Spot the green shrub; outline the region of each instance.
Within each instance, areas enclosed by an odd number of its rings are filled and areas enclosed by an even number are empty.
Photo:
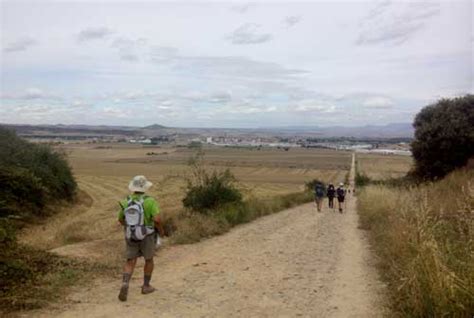
[[[11,167],[0,167],[0,217],[5,217],[9,215],[24,216],[35,215],[39,215],[42,213],[45,203],[47,197],[45,188],[39,179],[28,170],[24,168],[17,168],[9,166]]]
[[[15,133],[0,127],[0,193],[0,267],[0,309],[7,310],[36,308],[44,304],[50,299],[58,296],[65,286],[55,285],[58,279],[71,281],[72,277],[70,266],[60,263],[59,258],[46,252],[36,250],[17,244],[15,236],[16,228],[20,224],[15,220],[35,216],[44,216],[46,207],[49,203],[73,199],[77,186],[68,164],[63,155],[46,146],[33,144],[17,137]]]
[[[357,172],[355,176],[355,185],[358,187],[365,186],[371,183],[371,178],[364,174],[361,174]]]
[[[186,195],[183,200],[183,206],[197,212],[206,214],[224,205],[232,203],[242,203],[242,194],[236,185],[237,181],[229,169],[222,171],[214,171],[210,172],[205,169],[203,165],[203,159],[204,153],[200,151],[188,162],[191,168],[191,176],[188,178]]]
[[[32,144],[18,137],[11,131],[0,127],[0,153],[7,154],[0,156],[0,217],[11,215],[27,216],[32,215],[41,215],[47,202],[52,202],[60,200],[70,200],[74,198],[77,186],[69,166],[63,155],[47,146]]]
[[[413,125],[415,129],[415,138],[411,145],[413,156],[415,160],[415,168],[412,174],[421,179],[428,180],[432,180],[443,177],[450,172],[457,168],[464,166],[474,155],[474,95],[466,95],[468,96],[451,99],[442,99],[435,104],[423,108],[416,116]]]
[[[186,195],[183,201],[184,207],[203,213],[207,213],[207,211],[215,209],[225,204],[232,203],[240,203],[242,200],[242,195],[239,190],[235,187],[235,178],[228,169],[222,172],[217,172],[215,171],[210,174],[205,176],[201,183],[196,184],[192,183],[188,183],[188,187]]]

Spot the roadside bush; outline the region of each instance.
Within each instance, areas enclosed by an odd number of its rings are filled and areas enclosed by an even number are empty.
[[[214,171],[210,174],[206,174],[202,180],[198,183],[194,183],[192,182],[188,183],[188,187],[186,195],[183,201],[185,207],[201,213],[206,213],[210,210],[212,210],[229,203],[240,203],[242,200],[242,195],[235,185],[236,180],[232,173],[228,170],[221,172]]]
[[[229,169],[222,171],[216,171],[208,172],[203,165],[203,159],[204,153],[200,151],[188,162],[191,168],[191,176],[188,177],[186,194],[183,200],[183,206],[196,212],[206,214],[226,204],[235,203],[237,204],[242,202],[242,195],[236,185],[237,181]]]
[[[25,168],[4,167],[0,167],[0,217],[5,217],[9,215],[22,216],[37,215],[41,214],[45,205],[46,197],[46,190],[38,178]]]
[[[470,158],[474,157],[474,95],[466,95],[468,96],[451,99],[443,99],[434,104],[423,108],[416,116],[413,125],[415,129],[415,138],[411,145],[413,156],[415,160],[415,170],[411,173],[419,179],[428,180],[432,180],[443,177],[450,172],[457,168],[462,167],[467,163]]]
[[[20,223],[16,220],[36,216],[44,216],[46,208],[49,203],[74,199],[77,186],[69,166],[63,155],[47,146],[32,144],[16,136],[14,132],[0,127],[0,193],[0,255],[0,310],[26,309],[39,307],[50,300],[49,296],[56,297],[60,294],[60,286],[54,285],[57,279],[63,279],[62,272],[72,270],[68,266],[54,263],[58,258],[46,252],[28,248],[16,242],[15,232]],[[73,267],[78,265],[70,263]]]
[[[361,174],[357,172],[355,176],[355,184],[358,188],[359,187],[365,186],[371,183],[371,178],[364,174]]]
[[[453,172],[440,182],[402,187],[389,187],[378,185],[371,185],[363,189],[358,195],[358,210],[360,217],[361,227],[369,231],[371,242],[377,254],[381,274],[387,283],[394,313],[401,317],[469,317],[474,311],[474,254],[474,231],[472,219],[474,208],[474,170],[463,170]]]
[[[48,146],[32,144],[18,137],[12,132],[0,127],[0,152],[5,155],[0,156],[0,209],[0,218],[9,215],[38,215],[43,213],[46,202],[52,202],[60,200],[70,200],[74,198],[77,185],[67,162],[62,154],[54,151]]]

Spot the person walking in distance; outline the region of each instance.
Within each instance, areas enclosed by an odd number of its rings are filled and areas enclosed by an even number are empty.
[[[334,185],[331,183],[330,183],[327,188],[327,189],[326,193],[328,198],[329,204],[329,208],[332,209],[334,208],[334,200],[336,193],[336,191]]]
[[[316,181],[314,188],[314,197],[315,203],[317,207],[318,212],[321,212],[322,207],[322,203],[325,193],[325,187],[320,181]]]
[[[346,192],[346,191],[344,188],[344,184],[342,183],[340,183],[338,188],[336,189],[336,193],[337,195],[339,212],[342,213],[343,211],[343,206],[345,198]]]
[[[160,210],[157,201],[151,197],[144,194],[152,185],[144,176],[139,175],[134,177],[130,182],[128,187],[131,193],[125,200],[119,202],[120,210],[118,214],[118,220],[124,228],[126,248],[126,262],[123,269],[122,285],[118,297],[120,301],[126,301],[128,295],[129,283],[135,267],[138,257],[143,256],[145,260],[144,271],[144,279],[141,291],[142,294],[148,294],[154,292],[155,288],[150,285],[151,278],[154,266],[153,260],[155,248],[155,241],[156,237],[155,233],[156,229],[162,237],[164,233],[160,218]]]

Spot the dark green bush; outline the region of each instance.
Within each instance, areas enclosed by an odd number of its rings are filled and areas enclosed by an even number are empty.
[[[190,180],[188,183],[187,192],[183,202],[184,206],[198,212],[205,213],[226,204],[233,203],[240,203],[242,200],[242,195],[235,185],[236,181],[232,173],[228,169],[222,172],[213,171],[212,173],[203,175],[201,179],[197,180]]]
[[[355,180],[355,185],[358,187],[365,186],[371,183],[371,179],[367,175],[358,173],[356,173]]]
[[[415,169],[411,174],[419,179],[428,180],[432,180],[444,177],[447,174],[457,168],[466,165],[467,161],[474,156],[474,95],[466,95],[468,96],[451,99],[442,99],[435,104],[425,107],[417,114],[413,125],[415,129],[415,138],[411,145],[413,156],[415,160]]]
[[[0,217],[11,215],[21,216],[36,215],[42,214],[46,203],[65,199],[70,200],[74,198],[77,186],[69,166],[63,155],[47,146],[32,144],[16,136],[14,132],[0,127],[0,163]]]
[[[23,168],[7,167],[0,167],[0,217],[5,217],[11,215],[21,216],[36,215],[42,214],[46,199],[46,188],[42,185],[40,180],[29,171]]]
[[[210,172],[204,168],[204,153],[201,148],[189,161],[188,164],[190,167],[190,175],[187,179],[187,190],[183,202],[184,207],[196,212],[207,214],[216,209],[224,205],[234,203],[242,203],[242,195],[240,191],[237,187],[237,182],[234,176],[229,169],[222,171],[214,171]]]
[[[54,257],[48,253],[27,248],[16,242],[15,232],[19,224],[15,219],[34,216],[43,216],[48,203],[63,200],[70,200],[74,198],[77,185],[74,179],[69,166],[63,155],[47,146],[32,144],[16,136],[14,132],[0,127],[0,191],[0,254],[0,308],[17,309],[23,309],[37,307],[44,303],[47,287],[52,283],[47,281],[47,277],[55,277],[51,263]],[[53,286],[52,291],[60,290]]]

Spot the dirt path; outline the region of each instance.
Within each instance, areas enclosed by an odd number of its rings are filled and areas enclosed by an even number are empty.
[[[94,285],[73,292],[68,298],[68,302],[56,310],[35,312],[33,316],[44,317],[254,317],[379,317],[383,314],[382,301],[383,287],[370,263],[371,257],[363,232],[358,229],[358,217],[355,210],[356,199],[349,194],[346,211],[343,215],[325,208],[322,213],[317,213],[313,204],[308,204],[265,217],[234,229],[230,233],[193,245],[169,247],[157,253],[154,277],[151,282],[158,288],[156,293],[144,296],[140,294],[142,274],[139,269],[132,279],[128,301],[122,304],[117,300],[120,278],[96,281]]]

